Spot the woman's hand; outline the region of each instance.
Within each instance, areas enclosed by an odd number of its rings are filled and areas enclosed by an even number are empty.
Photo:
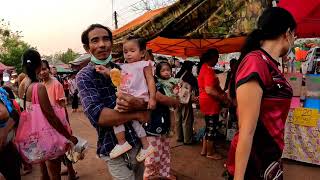
[[[146,110],[147,108],[148,103],[143,100],[144,99],[134,97],[134,96],[124,93],[119,92],[115,95],[117,95],[117,102],[116,100],[117,106],[117,110],[119,110],[119,112],[128,112],[138,110]]]

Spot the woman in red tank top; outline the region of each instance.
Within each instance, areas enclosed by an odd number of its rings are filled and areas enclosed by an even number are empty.
[[[218,125],[219,127],[219,114],[221,110],[221,103],[228,104],[228,99],[225,92],[221,89],[218,77],[216,75],[213,69],[213,67],[217,64],[219,56],[218,50],[214,49],[210,49],[202,55],[200,59],[201,66],[200,72],[198,77],[199,93],[200,110],[205,116],[205,124],[206,122],[205,131],[205,136],[203,140],[203,145],[201,155],[205,156],[208,158],[216,160],[222,159],[222,156],[216,152],[216,148],[214,148],[214,140],[216,140]]]

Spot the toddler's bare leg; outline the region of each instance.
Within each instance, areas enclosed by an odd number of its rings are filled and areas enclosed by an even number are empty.
[[[125,130],[124,125],[121,125],[117,126],[112,127],[114,128],[114,132],[118,141],[118,144],[122,145],[126,142],[125,135]]]

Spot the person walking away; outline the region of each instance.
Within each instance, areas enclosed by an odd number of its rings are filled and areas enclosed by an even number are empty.
[[[58,76],[57,68],[54,66],[51,67],[51,72],[52,76],[56,78],[61,84],[63,84],[63,80],[60,76],[59,74]]]
[[[149,121],[149,114],[147,110],[148,103],[141,99],[125,93],[119,92],[117,94],[114,86],[110,78],[110,75],[106,76],[101,74],[96,71],[96,65],[102,65],[110,69],[120,66],[118,66],[112,62],[111,50],[112,48],[112,33],[110,29],[100,24],[92,24],[82,34],[81,39],[84,49],[91,54],[91,62],[78,73],[76,77],[77,86],[79,90],[80,99],[85,113],[92,125],[96,130],[98,134],[97,149],[97,154],[101,159],[105,160],[109,172],[114,179],[123,180],[143,179],[143,164],[136,161],[136,156],[141,146],[140,141],[132,126],[132,120],[137,120],[142,123]],[[110,152],[118,143],[117,139],[113,130],[113,126],[121,125],[124,124],[125,128],[126,139],[132,147],[128,152],[116,158],[110,159]],[[114,109],[117,104],[118,110]]]
[[[177,140],[178,142],[182,142],[186,145],[189,145],[193,143],[193,125],[194,119],[192,103],[193,99],[191,95],[193,94],[198,97],[198,84],[197,79],[193,76],[192,71],[193,63],[189,61],[185,61],[182,66],[180,70],[175,77],[176,78],[182,79],[183,82],[187,83],[192,87],[192,91],[190,93],[191,98],[187,104],[183,104],[176,110],[177,134]]]
[[[282,172],[280,160],[284,145],[284,126],[290,107],[291,99],[293,95],[292,89],[278,68],[278,59],[288,54],[293,46],[295,39],[295,35],[296,23],[293,17],[287,10],[277,7],[273,7],[265,10],[260,17],[257,23],[257,28],[250,33],[242,49],[240,58],[237,63],[236,73],[230,84],[232,97],[236,99],[239,125],[239,131],[235,136],[231,144],[228,156],[227,167],[228,171],[231,175],[230,179],[241,180],[256,180],[263,179],[267,169],[279,173],[267,174],[272,179],[282,179],[281,171]]]
[[[70,93],[72,97],[72,112],[77,112],[79,107],[79,102],[78,91],[75,78],[75,74],[74,76],[73,74],[69,81],[70,87]]]
[[[200,97],[199,95],[200,110],[205,116],[205,124],[206,122],[205,131],[205,136],[203,139],[203,144],[202,148],[201,155],[211,159],[218,160],[223,158],[216,150],[214,142],[216,139],[218,128],[219,118],[219,114],[221,110],[221,103],[228,104],[228,99],[227,94],[221,89],[219,80],[214,71],[213,68],[217,63],[219,58],[219,52],[215,49],[209,49],[201,56],[200,61],[200,72],[198,78]]]
[[[66,108],[66,99],[64,90],[62,85],[58,80],[51,76],[50,71],[50,67],[48,61],[44,60],[42,60],[41,65],[41,69],[40,76],[44,86],[45,86],[52,107],[58,107],[62,109],[62,111],[65,111],[66,118],[67,118],[69,122],[68,116],[68,112]],[[73,167],[72,163],[65,155],[63,158],[63,162],[66,166],[67,167],[67,171],[66,173],[62,173],[62,175],[67,174],[68,174],[68,179],[70,180],[74,180],[79,178],[80,177],[75,174],[77,174]]]
[[[62,82],[63,87],[66,100],[66,104],[69,104],[69,86],[70,88],[69,82],[67,77],[66,76],[63,80],[63,84]]]
[[[61,121],[54,112],[54,111],[50,102],[47,91],[44,85],[40,84],[38,77],[41,77],[40,72],[41,74],[41,57],[39,53],[34,50],[30,49],[26,50],[22,56],[23,63],[22,65],[24,70],[27,75],[28,80],[28,84],[25,84],[25,86],[20,86],[20,88],[24,87],[26,88],[20,91],[25,91],[25,108],[31,108],[32,102],[32,97],[38,96],[39,100],[40,107],[43,114],[48,121],[50,125],[66,138],[75,144],[77,143],[77,139],[69,133],[65,126],[63,125]],[[61,180],[60,170],[61,172],[61,157],[57,157],[54,159],[45,161],[40,164],[41,170],[41,179]],[[36,91],[35,88],[39,88]],[[39,94],[33,94],[37,92]]]
[[[234,58],[232,58],[229,63],[230,65],[230,70],[228,71],[226,80],[225,85],[223,90],[226,91],[229,89],[231,79],[232,73],[233,75],[236,67],[236,62],[238,61]]]
[[[232,77],[235,73],[235,71],[237,60],[234,58],[230,60],[230,70],[227,75],[225,86],[223,90],[228,94],[229,98],[229,99],[233,99],[230,96],[230,84]],[[228,125],[227,128],[234,128],[238,126],[234,125],[237,123],[236,110],[235,100],[230,103],[229,110],[229,117],[227,125]]]

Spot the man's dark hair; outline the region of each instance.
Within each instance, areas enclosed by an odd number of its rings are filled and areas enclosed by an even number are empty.
[[[110,37],[111,42],[112,40],[112,31],[107,27],[100,24],[93,24],[91,25],[82,33],[81,38],[82,44],[88,46],[89,44],[89,39],[88,34],[93,30],[96,28],[100,28],[106,30],[108,33]]]

